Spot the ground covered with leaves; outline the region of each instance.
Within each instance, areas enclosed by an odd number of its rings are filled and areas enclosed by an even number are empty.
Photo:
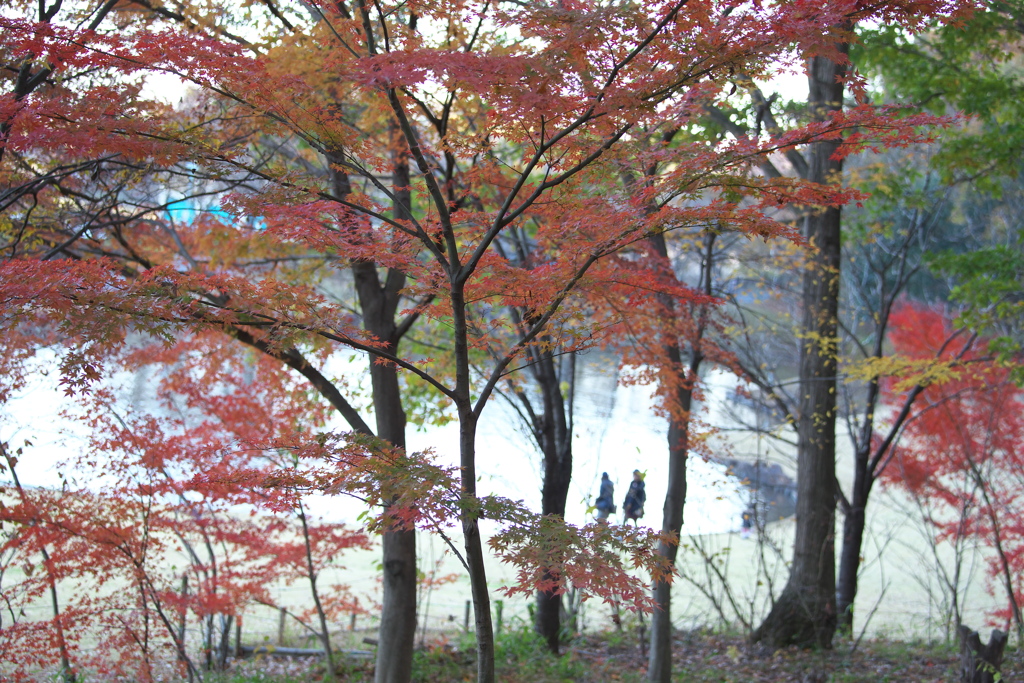
[[[832,651],[786,649],[773,652],[747,642],[741,635],[697,631],[676,634],[674,652],[676,681],[833,683],[920,682],[957,681],[958,652],[954,644],[909,642],[882,639],[858,642],[838,641]],[[499,635],[496,660],[498,680],[509,683],[639,683],[645,679],[646,661],[636,632],[616,631],[582,636],[567,645],[561,658],[547,653],[535,635],[527,630]],[[471,639],[439,640],[416,651],[413,680],[419,683],[436,683],[475,680],[475,658]],[[236,668],[227,683],[291,683],[299,680],[322,679],[323,670],[310,672],[306,665],[250,661]],[[373,681],[371,660],[339,662],[337,680],[354,682]],[[1005,681],[1019,680],[1024,670],[1024,652],[1009,649],[1002,673]]]

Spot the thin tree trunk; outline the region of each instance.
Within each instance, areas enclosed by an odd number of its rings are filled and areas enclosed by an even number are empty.
[[[545,352],[537,366],[537,381],[541,388],[544,406],[541,446],[544,457],[544,474],[542,488],[542,514],[564,517],[572,472],[572,449],[571,418],[567,417],[567,412],[572,410],[563,396],[559,374],[555,371],[555,360],[550,352]],[[562,626],[561,622],[562,598],[561,593],[539,591],[537,595],[536,630],[544,639],[549,650],[555,654],[559,654]]]
[[[61,660],[61,678],[64,683],[75,683],[76,676],[72,668],[65,638],[64,630],[61,621],[61,612],[59,606],[56,582],[54,578],[53,568],[48,551],[45,546],[40,548],[47,574],[48,585],[54,617],[54,622],[57,633],[58,646]],[[20,483],[18,487],[20,492]]]
[[[875,466],[886,454],[895,435],[909,415],[909,410],[920,390],[914,389],[891,427],[889,436],[873,453],[872,448],[875,416],[880,393],[879,378],[875,377],[869,384],[865,406],[865,415],[861,424],[860,434],[855,444],[854,463],[854,480],[849,502],[842,498],[841,491],[837,492],[844,511],[843,532],[836,597],[837,629],[841,634],[852,635],[854,602],[858,588],[858,576],[861,559],[861,552],[866,525],[866,508],[871,490],[876,477]],[[888,305],[877,329],[873,358],[882,358],[889,307]]]
[[[687,487],[686,478],[686,466],[688,458],[688,437],[689,421],[688,416],[692,402],[692,388],[680,392],[680,410],[686,412],[686,420],[671,420],[668,433],[669,457],[669,476],[663,512],[662,531],[678,535],[681,531]],[[648,667],[648,680],[654,683],[667,683],[671,682],[672,664],[671,584],[663,580],[654,582],[653,595],[656,605],[651,619]],[[679,545],[661,541],[657,552],[675,565]],[[699,359],[694,365],[699,367]]]
[[[858,576],[861,551],[866,524],[866,495],[861,495],[856,485],[850,503],[850,509],[846,511],[843,524],[843,535],[841,548],[836,607],[838,620],[837,627],[841,633],[853,634],[853,617],[854,601],[858,588]]]
[[[908,394],[900,411],[889,426],[887,436],[872,450],[874,422],[879,394],[879,378],[875,378],[870,384],[866,404],[866,411],[854,456],[855,476],[849,502],[843,501],[844,516],[844,531],[840,555],[839,576],[837,587],[837,628],[842,633],[853,634],[854,603],[858,589],[858,578],[864,534],[866,529],[866,509],[873,484],[884,469],[894,441],[909,417],[912,406],[924,390],[924,385],[917,385]],[[884,326],[876,332],[877,336],[874,357],[883,358]],[[971,348],[976,337],[972,335],[957,355],[958,360]],[[957,335],[953,334],[943,345],[938,356]]]
[[[324,681],[334,681],[334,667],[328,621],[318,593],[317,582],[317,574],[314,567],[311,542],[307,520],[301,500],[298,504],[298,515],[301,523],[303,536],[307,575],[320,626],[320,640],[324,651],[325,669]],[[226,651],[226,645],[227,641],[225,636],[224,646]]]
[[[226,671],[228,654],[230,649],[230,642],[231,628],[233,621],[233,615],[221,615],[221,635],[218,652],[217,663],[217,667],[219,671]]]
[[[688,458],[690,418],[694,387],[703,359],[701,344],[706,326],[707,310],[698,306],[698,320],[695,336],[687,341],[671,333],[665,348],[670,373],[675,379],[675,404],[672,408],[668,431],[669,475],[663,511],[662,532],[679,538],[682,528],[687,488],[686,467]],[[656,605],[651,620],[648,680],[654,683],[670,683],[672,674],[671,584],[664,580],[654,581],[652,591]],[[705,234],[704,255],[700,285],[705,294],[710,295],[712,290],[713,258],[716,235],[710,231]],[[669,270],[670,278],[675,279],[668,257],[667,247],[663,234],[658,234],[649,239],[651,245]],[[657,552],[675,566],[679,545],[661,541]],[[661,302],[667,315],[676,316],[676,302],[664,297]],[[684,364],[680,344],[689,342],[691,359],[688,367]]]
[[[467,307],[462,283],[453,282],[450,290],[456,371],[454,398],[460,425],[461,507],[460,516],[463,532],[466,565],[469,571],[477,640],[477,683],[495,683],[494,637],[490,611],[490,603],[481,537],[478,523],[475,443],[478,418],[473,409],[469,356]]]
[[[489,596],[481,537],[476,512],[471,510],[462,514],[462,522],[466,559],[469,570],[474,611],[477,643],[477,683],[495,683],[494,639]],[[476,420],[472,413],[465,414],[460,410],[461,433],[460,442],[462,473],[462,496],[471,502],[476,496],[475,443]]]
[[[830,648],[837,621],[835,597],[835,450],[837,319],[839,289],[841,212],[838,206],[809,211],[804,221],[804,234],[811,246],[811,263],[803,278],[803,335],[800,358],[800,407],[798,421],[797,525],[790,579],[762,625],[752,635],[753,639],[778,647],[794,644]],[[842,107],[844,66],[822,57],[813,57],[809,64],[811,115],[818,121]],[[835,183],[842,169],[842,162],[831,158],[838,145],[835,140],[812,144],[808,180],[824,184]]]
[[[176,641],[177,657],[179,662],[186,663],[189,683],[193,682],[193,668],[186,655],[185,641],[187,621],[187,607],[186,603],[188,595],[188,573],[182,574],[182,581],[180,593],[181,599],[181,606],[179,610],[179,622],[176,634]]]

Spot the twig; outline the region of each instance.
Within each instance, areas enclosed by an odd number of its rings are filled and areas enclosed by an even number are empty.
[[[851,657],[855,653],[861,641],[866,633],[870,621],[876,612],[888,588],[891,584],[887,582],[883,588],[880,595],[866,618],[860,633],[853,645],[850,652]]]

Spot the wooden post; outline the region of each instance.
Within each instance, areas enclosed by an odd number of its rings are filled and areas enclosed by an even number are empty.
[[[279,615],[278,631],[277,640],[278,645],[284,645],[285,619],[286,621],[286,611],[284,608],[280,608]]]
[[[503,600],[496,600],[496,634],[500,635],[502,630],[503,616]]]
[[[960,679],[961,683],[993,683],[997,680],[996,676],[1000,671],[1004,653],[1008,640],[1008,634],[997,629],[993,630],[989,643],[983,646],[978,633],[967,626],[961,624],[958,629],[961,651]]]
[[[465,603],[464,622],[464,632],[468,633],[469,627],[469,623],[471,607],[471,601],[467,599]]]
[[[357,615],[354,611],[351,615],[350,620],[350,626],[349,630],[354,631],[356,627]]]

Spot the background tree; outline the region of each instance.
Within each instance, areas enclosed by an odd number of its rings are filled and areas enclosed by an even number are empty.
[[[112,388],[98,387],[90,394],[84,415],[92,434],[88,449],[61,465],[62,491],[22,489],[15,474],[19,451],[5,453],[7,471],[14,481],[16,505],[3,508],[3,522],[17,531],[5,541],[21,562],[34,563],[33,552],[46,556],[47,574],[65,590],[53,620],[40,623],[17,616],[42,586],[31,571],[22,582],[9,582],[1,591],[15,623],[5,630],[3,647],[16,660],[30,657],[41,666],[52,653],[36,653],[40,636],[59,639],[63,671],[69,674],[83,669],[153,680],[165,651],[174,652],[182,674],[202,679],[204,670],[224,670],[234,623],[247,606],[273,603],[270,586],[307,581],[316,610],[295,616],[331,651],[326,621],[359,607],[345,586],[316,584],[319,571],[350,548],[368,548],[367,535],[338,524],[321,524],[305,514],[295,497],[225,481],[218,473],[242,470],[264,456],[245,444],[272,437],[265,432],[315,424],[327,414],[311,405],[302,385],[276,369],[277,363],[267,358],[249,386],[231,386],[244,372],[209,339],[184,341],[173,349],[137,349],[117,363],[123,367],[178,359],[161,381],[166,409],[155,415],[138,406],[136,412],[124,413]],[[239,505],[260,511],[260,517],[238,515]],[[73,619],[75,637],[63,638],[66,620]],[[185,633],[199,626],[199,649]],[[319,631],[310,625],[310,618],[319,619]]]
[[[866,525],[866,511],[872,487],[890,460],[889,451],[925,386],[918,386],[906,394],[898,406],[879,405],[887,355],[889,321],[898,302],[910,293],[931,298],[943,295],[942,287],[931,278],[925,266],[930,253],[957,245],[964,249],[972,240],[948,221],[953,206],[948,197],[949,189],[932,173],[921,168],[927,161],[913,151],[900,158],[864,159],[870,163],[851,172],[857,184],[871,193],[871,198],[848,215],[843,245],[845,295],[841,315],[842,339],[841,347],[843,415],[853,448],[853,481],[849,494],[838,488],[838,502],[844,516],[837,591],[837,607],[840,630],[852,634],[853,612]],[[970,351],[975,338],[961,330],[956,331],[940,345],[944,353],[947,345],[961,355]]]
[[[984,359],[985,348],[964,357],[970,366],[933,344],[952,328],[950,320],[934,310],[908,306],[894,318],[893,345],[906,359],[906,373],[895,373],[885,388],[895,393],[905,392],[911,383],[920,384],[919,373],[926,372],[930,379],[917,413],[907,422],[885,480],[924,495],[947,508],[949,514],[937,513],[932,519],[944,537],[952,539],[967,535],[979,538],[993,551],[988,560],[993,589],[1003,593],[1006,605],[994,616],[1012,623],[1020,636],[1022,627],[1021,612],[1019,549],[1011,529],[1016,527],[1015,515],[1022,489],[1018,476],[1017,441],[1020,437],[1020,390],[1009,378],[1008,370]],[[928,362],[923,369],[915,366],[920,359]],[[932,334],[921,335],[922,328]]]

